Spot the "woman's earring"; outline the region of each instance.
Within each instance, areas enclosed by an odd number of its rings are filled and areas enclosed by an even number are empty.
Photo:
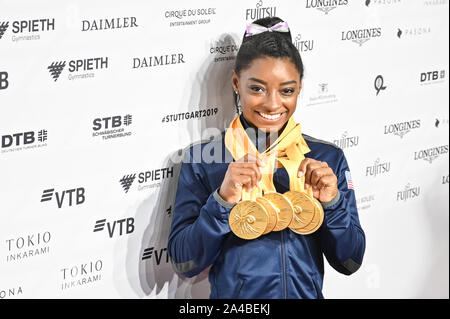
[[[236,101],[237,107],[237,113],[240,115],[242,112],[242,107],[240,102],[240,98],[239,94],[235,93],[237,94],[237,103]]]

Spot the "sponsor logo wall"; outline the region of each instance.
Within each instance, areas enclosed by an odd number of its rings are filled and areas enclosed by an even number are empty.
[[[346,173],[347,186],[354,190],[361,223],[368,239],[362,268],[350,277],[340,275],[326,263],[323,292],[326,298],[448,298],[449,249],[449,163],[448,22],[448,1],[354,0],[245,0],[234,3],[219,1],[123,2],[102,0],[81,4],[53,1],[52,10],[38,9],[31,0],[0,2],[0,200],[0,298],[209,298],[208,270],[191,280],[177,275],[172,268],[167,243],[181,159],[180,149],[223,130],[236,114],[231,83],[232,70],[246,25],[255,19],[278,15],[290,24],[293,41],[305,64],[304,86],[294,115],[306,134],[333,144],[344,150],[351,172]]]

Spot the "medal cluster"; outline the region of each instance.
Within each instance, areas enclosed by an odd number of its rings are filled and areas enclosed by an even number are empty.
[[[249,240],[254,239],[274,231],[280,231],[287,228],[298,234],[306,235],[315,232],[321,225],[323,221],[324,215],[323,209],[320,203],[314,198],[303,192],[290,190],[282,194],[275,192],[267,192],[251,201],[251,199],[243,200],[236,204],[230,212],[229,219],[230,228],[235,235],[243,239]]]

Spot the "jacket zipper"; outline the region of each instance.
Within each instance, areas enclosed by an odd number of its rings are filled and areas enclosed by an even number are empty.
[[[284,295],[284,299],[287,299],[287,286],[286,281],[285,256],[284,237],[283,235],[284,231],[281,231],[281,241],[282,255],[282,259],[283,283]]]

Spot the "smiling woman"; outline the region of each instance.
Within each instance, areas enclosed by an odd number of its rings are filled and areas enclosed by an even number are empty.
[[[342,150],[333,144],[302,134],[300,125],[292,118],[296,109],[298,96],[302,88],[303,65],[299,52],[293,44],[287,23],[276,17],[258,19],[248,26],[238,52],[231,81],[234,91],[238,113],[228,129],[218,138],[186,148],[180,172],[168,244],[168,250],[175,269],[186,277],[196,276],[210,265],[211,298],[322,298],[322,285],[324,270],[324,255],[332,267],[346,275],[354,273],[361,265],[365,249],[365,235],[360,225],[349,168]],[[219,163],[210,151],[224,155]],[[213,161],[201,157],[198,153],[212,155]]]

